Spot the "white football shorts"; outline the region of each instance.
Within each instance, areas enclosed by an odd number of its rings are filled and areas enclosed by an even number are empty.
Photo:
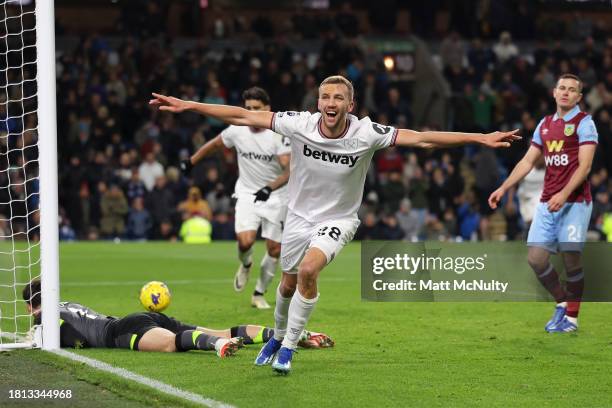
[[[250,195],[246,195],[238,197],[235,208],[235,232],[238,233],[246,231],[257,231],[261,225],[262,231],[262,237],[277,242],[281,242],[283,226],[287,212],[287,206],[277,201],[269,202],[254,202],[254,196]]]
[[[289,210],[286,218],[281,245],[281,270],[288,273],[297,273],[298,266],[308,249],[314,247],[319,249],[327,256],[327,263],[330,263],[346,244],[352,240],[360,222],[357,218],[347,218],[331,220],[317,223],[310,222],[295,214]]]

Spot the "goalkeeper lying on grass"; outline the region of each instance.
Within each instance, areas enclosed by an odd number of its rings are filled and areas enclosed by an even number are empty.
[[[256,325],[242,325],[223,330],[213,330],[184,323],[160,313],[134,313],[122,318],[103,315],[78,303],[60,302],[60,347],[84,348],[88,347],[101,348],[128,348],[132,350],[168,352],[196,350],[216,350],[218,356],[222,358],[233,355],[244,344],[264,343],[274,336],[274,329]],[[40,324],[41,285],[40,280],[34,279],[24,287],[22,293],[29,312],[35,316],[35,323]],[[299,346],[307,348],[333,347],[334,343],[326,334],[310,332],[304,330]]]

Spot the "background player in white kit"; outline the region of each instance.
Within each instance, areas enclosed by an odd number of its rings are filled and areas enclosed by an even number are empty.
[[[173,112],[192,110],[232,124],[271,128],[292,139],[291,176],[289,182],[289,208],[282,240],[281,261],[283,275],[277,291],[275,314],[275,335],[260,352],[255,362],[256,366],[272,363],[273,370],[288,374],[299,335],[308,321],[318,299],[317,280],[320,272],[352,238],[359,224],[357,211],[361,203],[366,173],[375,151],[395,144],[423,148],[446,147],[469,143],[476,143],[491,147],[508,147],[511,141],[521,138],[515,132],[496,132],[488,135],[450,132],[419,132],[379,125],[368,118],[359,119],[347,113],[353,109],[353,88],[351,82],[341,76],[332,76],[324,80],[319,87],[318,113],[298,112],[251,112],[235,107],[196,103],[156,94],[150,103],[162,110]]]
[[[213,139],[206,143],[191,157],[181,163],[181,168],[188,173],[193,166],[207,156],[225,147],[235,148],[238,158],[239,176],[235,186],[234,196],[237,200],[235,210],[235,231],[237,236],[240,265],[234,279],[234,289],[239,292],[243,291],[248,280],[252,263],[252,254],[258,228],[262,227],[262,237],[266,239],[266,253],[261,262],[261,272],[251,300],[252,305],[260,309],[271,308],[263,296],[275,274],[281,249],[281,236],[287,210],[287,191],[286,184],[289,177],[290,145],[289,139],[265,128],[258,128],[247,126],[229,126]],[[252,87],[242,93],[245,108],[249,111],[270,111],[270,99],[266,91],[258,87]]]

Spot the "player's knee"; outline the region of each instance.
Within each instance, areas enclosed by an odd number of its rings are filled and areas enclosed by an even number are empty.
[[[298,272],[298,276],[300,281],[300,285],[308,287],[316,283],[319,271],[314,264],[310,263],[302,263],[299,268]]]
[[[544,257],[537,253],[529,251],[528,256],[528,260],[527,258],[528,263],[532,269],[536,272],[540,272],[546,269],[548,265],[548,261],[547,257]]]
[[[281,246],[280,243],[272,242],[268,244],[268,246],[267,251],[269,256],[274,258],[278,258],[280,255],[281,250]]]
[[[294,281],[281,280],[280,284],[279,285],[279,290],[282,296],[286,298],[291,297],[292,297],[295,292],[296,288],[296,282]]]
[[[573,275],[577,271],[581,269],[581,253],[565,253],[563,257],[563,261],[566,272],[569,275]]]
[[[254,244],[254,240],[250,238],[249,238],[241,237],[243,238],[238,238],[238,245],[239,249],[241,252],[245,252],[249,250],[253,245]]]
[[[281,284],[279,287],[280,295],[281,293],[282,297],[287,298],[291,297],[294,295],[296,288],[295,286],[290,286]]]

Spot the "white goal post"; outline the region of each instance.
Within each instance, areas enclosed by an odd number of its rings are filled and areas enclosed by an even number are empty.
[[[58,200],[55,49],[54,18],[54,0],[35,0],[35,7],[31,2],[20,0],[0,0],[0,105],[0,197],[8,196],[8,200],[1,199],[0,222],[0,350],[6,349],[40,347],[46,350],[59,349],[59,287]],[[40,277],[41,281],[42,330],[38,330],[36,336],[32,336],[33,319],[28,314],[21,294],[24,286],[32,279]]]

